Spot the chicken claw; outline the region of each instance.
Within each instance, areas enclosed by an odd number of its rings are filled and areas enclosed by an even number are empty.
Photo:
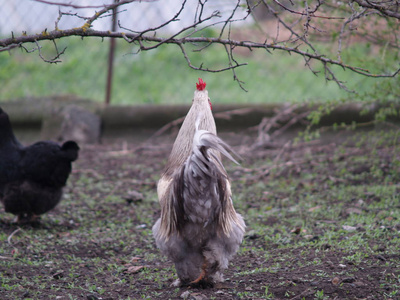
[[[195,285],[202,281],[204,278],[205,280],[206,275],[207,261],[205,260],[202,266],[200,276],[199,274],[198,278],[190,282],[189,285]]]

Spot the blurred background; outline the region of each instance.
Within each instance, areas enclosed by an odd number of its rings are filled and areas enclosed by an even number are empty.
[[[333,82],[326,82],[323,74],[315,75],[306,67],[302,58],[296,55],[275,51],[271,54],[261,51],[248,51],[241,49],[235,53],[238,62],[249,64],[236,70],[239,79],[244,82],[245,91],[234,81],[232,72],[206,73],[190,69],[179,48],[174,45],[166,45],[147,52],[138,52],[138,47],[118,38],[115,43],[114,70],[112,80],[111,104],[117,105],[154,104],[189,104],[198,77],[202,77],[206,82],[214,103],[274,103],[335,100],[348,98],[349,94]],[[8,101],[19,98],[53,96],[75,96],[101,102],[105,102],[110,45],[109,39],[71,37],[57,40],[58,49],[67,48],[61,58],[62,62],[55,64],[45,63],[36,52],[26,53],[37,46],[26,44],[27,49],[17,48],[8,51],[0,52],[0,101]],[[82,16],[91,16],[98,8],[92,8],[93,0],[67,1],[79,7],[51,5],[51,1],[38,2],[27,0],[0,0],[0,36],[7,37],[13,33],[19,36],[22,32],[39,33],[45,28],[49,31],[54,30],[60,10],[70,15],[63,15],[58,24],[59,29],[81,27],[85,21]],[[118,13],[118,23],[117,30],[121,31],[120,26],[140,31],[146,28],[157,26],[177,13],[182,5],[182,0],[169,1],[144,1],[123,6]],[[256,12],[235,28],[236,37],[253,36],[276,30],[276,25],[269,21],[270,16],[263,10],[257,8]],[[213,44],[205,51],[189,53],[192,63],[197,66],[203,63],[205,67],[216,68],[226,66],[228,62],[224,48]],[[347,83],[348,87],[362,95],[372,92],[379,81],[361,76],[338,68],[334,68],[339,78]],[[175,31],[193,22],[198,6],[198,1],[189,0],[177,23],[173,21],[163,29],[166,33]],[[229,15],[236,2],[227,0],[213,1],[205,7],[210,12],[218,9],[223,17]],[[42,57],[51,59],[55,54],[53,42],[49,41],[40,41]],[[112,17],[107,17],[94,22],[94,28],[100,30],[112,30]],[[373,51],[364,45],[358,46],[354,45],[354,57]],[[246,4],[237,12],[236,18],[246,15]],[[213,36],[213,28],[205,29],[208,35]],[[324,47],[330,47],[329,40],[322,43]]]

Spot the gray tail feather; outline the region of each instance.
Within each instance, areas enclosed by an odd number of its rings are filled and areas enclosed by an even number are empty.
[[[195,153],[196,149],[202,149],[206,150],[211,148],[219,152],[225,156],[232,161],[239,165],[237,161],[230,153],[234,154],[237,158],[241,159],[240,155],[239,155],[226,143],[220,138],[214,134],[206,130],[199,129],[200,121],[202,117],[201,113],[197,118],[195,124],[196,131],[193,140],[193,149]],[[223,166],[218,156],[211,152],[210,155],[217,161],[219,165]],[[205,158],[203,157],[198,157],[204,161]]]
[[[220,153],[235,163],[239,164],[237,160],[233,156],[233,155],[240,159],[240,156],[226,143],[220,138],[214,134],[205,130],[200,130],[196,127],[196,132],[194,136],[193,143],[193,152],[190,160],[193,164],[196,160],[203,163],[196,164],[201,170],[201,171],[210,176],[214,177],[213,173],[209,168],[213,162],[218,165],[220,170],[222,170],[225,176],[227,176],[226,171],[223,165],[220,156],[216,153]],[[215,151],[209,151],[210,149]]]

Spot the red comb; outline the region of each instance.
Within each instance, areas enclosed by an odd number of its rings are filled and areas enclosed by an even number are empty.
[[[205,89],[206,85],[206,83],[200,78],[198,78],[199,82],[200,83],[196,83],[196,86],[197,90],[201,91]]]

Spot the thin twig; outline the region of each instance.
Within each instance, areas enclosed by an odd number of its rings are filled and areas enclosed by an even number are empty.
[[[20,230],[21,232],[21,228],[19,228],[14,231],[8,236],[7,240],[9,244],[9,245],[13,246],[13,242],[12,244],[11,240],[15,234],[17,234]]]
[[[102,8],[106,7],[106,4],[100,5],[91,6],[93,5],[87,5],[83,6],[70,3],[66,3],[56,2],[41,0],[35,0],[33,1],[49,5],[55,5],[60,6],[69,7],[77,9],[97,8]]]
[[[12,257],[0,256],[0,260],[13,260],[13,258]]]
[[[263,42],[236,40],[231,37],[231,25],[235,22],[246,20],[254,7],[250,8],[243,18],[234,19],[237,11],[242,7],[241,1],[237,0],[228,16],[223,20],[218,10],[206,16],[207,6],[212,1],[204,0],[199,0],[193,23],[167,36],[161,37],[157,35],[159,30],[178,20],[187,4],[187,0],[183,0],[180,7],[173,17],[156,27],[149,28],[142,31],[137,31],[119,26],[127,32],[96,31],[91,28],[96,20],[109,16],[109,12],[116,8],[140,0],[122,0],[111,4],[93,5],[78,5],[47,0],[35,0],[43,4],[63,6],[77,9],[86,8],[99,8],[100,10],[89,17],[80,16],[76,13],[64,13],[60,11],[55,23],[55,30],[51,31],[45,30],[38,34],[28,34],[24,32],[19,36],[12,33],[10,38],[0,39],[0,51],[8,51],[13,48],[20,47],[28,52],[37,51],[42,60],[49,63],[55,63],[60,62],[59,58],[64,53],[65,49],[59,52],[54,41],[54,45],[58,55],[52,59],[44,59],[39,42],[45,40],[53,40],[70,36],[120,38],[140,46],[139,51],[146,51],[154,49],[166,44],[174,44],[179,46],[190,68],[207,72],[220,72],[231,70],[234,78],[244,91],[243,82],[238,78],[235,68],[246,65],[246,63],[237,63],[233,54],[234,48],[263,49],[271,53],[271,50],[283,51],[290,54],[297,54],[303,57],[306,65],[316,76],[318,72],[313,67],[312,62],[319,61],[324,69],[325,80],[336,82],[340,88],[347,90],[345,83],[338,78],[332,70],[332,66],[338,66],[364,76],[376,78],[388,78],[397,76],[400,72],[400,67],[395,65],[391,71],[374,72],[370,70],[343,62],[341,57],[342,43],[346,28],[367,16],[371,16],[400,19],[397,1],[354,0],[361,8],[355,9],[351,1],[346,5],[340,5],[319,0],[315,2],[304,1],[304,8],[301,12],[277,0],[272,1],[289,14],[297,16],[295,20],[287,21],[285,15],[277,12],[269,1],[263,0],[259,2],[265,5],[275,18],[277,23],[277,31],[275,39],[268,43],[268,38]],[[327,20],[345,20],[341,26],[338,38],[339,48],[335,59],[319,53],[309,38],[309,32],[326,32],[313,24],[315,18]],[[201,51],[213,44],[224,46],[228,60],[227,67],[217,68],[204,67],[205,63],[202,63],[198,66],[193,65],[185,48],[187,44],[197,45],[197,51]],[[62,30],[57,27],[63,15],[71,15],[85,20],[84,24],[80,27]],[[193,36],[208,28],[219,28],[219,37]],[[327,7],[349,17],[324,16],[324,7]],[[399,48],[398,35],[394,33],[392,38],[384,46]],[[282,29],[287,30],[291,37],[284,41],[277,40]],[[35,43],[37,47],[29,50],[23,45],[27,43]],[[223,38],[226,34],[228,28],[228,38]],[[294,1],[289,1],[294,7]]]
[[[291,9],[284,5],[280,2],[277,0],[272,0],[282,8],[287,11],[293,14],[299,14],[297,15],[307,16],[308,14],[303,12],[299,12]],[[313,13],[310,15],[315,18],[330,19],[345,19],[342,17],[334,17],[322,16],[316,15]],[[315,10],[317,10],[316,8]]]
[[[223,45],[231,45],[237,47],[243,47],[251,49],[272,49],[291,53],[295,53],[305,57],[319,61],[326,65],[336,65],[354,72],[368,77],[381,78],[388,78],[397,76],[400,71],[400,67],[390,73],[373,73],[367,69],[361,68],[346,64],[340,61],[329,58],[322,55],[316,54],[301,50],[296,47],[291,47],[283,45],[273,44],[268,44],[249,41],[242,41],[214,38],[199,37],[185,38],[166,38],[168,39],[152,36],[141,36],[139,39],[138,35],[126,33],[91,30],[92,29],[85,30],[81,28],[75,28],[73,29],[52,31],[45,34],[25,35],[17,37],[11,38],[0,39],[0,44],[2,47],[6,47],[10,45],[21,44],[30,42],[34,42],[42,40],[51,40],[61,38],[67,36],[75,36],[125,38],[129,39],[131,42],[137,40],[151,42],[155,42],[159,45],[164,43],[167,44],[175,44],[181,46],[186,43],[211,43]],[[228,67],[215,70],[213,69],[199,68],[194,69],[211,72],[219,72],[232,69]],[[152,49],[153,47],[145,48],[145,50]],[[246,65],[245,63],[238,65],[241,66]]]

